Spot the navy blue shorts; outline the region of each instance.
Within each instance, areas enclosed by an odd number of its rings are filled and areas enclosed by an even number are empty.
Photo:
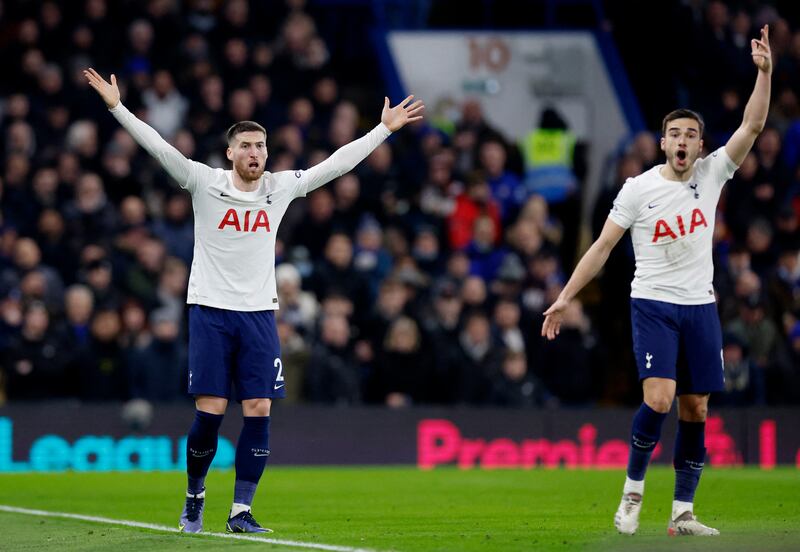
[[[631,302],[634,353],[640,380],[652,377],[668,378],[677,381],[677,394],[704,394],[724,390],[724,378],[722,360],[722,341],[720,321],[715,303],[700,305],[682,305],[653,300],[633,298]]]
[[[193,395],[207,395],[230,398],[232,383],[236,389],[236,401],[258,398],[285,398],[285,385],[280,354],[280,346],[273,311],[240,312],[192,304],[189,309],[189,369],[188,392]]]

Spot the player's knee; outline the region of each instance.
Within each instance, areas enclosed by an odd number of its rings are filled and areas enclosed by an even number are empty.
[[[649,396],[645,397],[645,403],[653,410],[659,413],[669,413],[674,398],[671,395],[663,393],[654,393]]]
[[[682,408],[682,412],[686,413],[683,417],[688,421],[697,422],[704,422],[706,419],[708,411],[707,404],[703,402],[692,404],[687,407],[689,408]]]
[[[270,415],[270,411],[271,401],[268,399],[250,399],[242,402],[244,415],[247,416],[257,416],[262,417]]]
[[[197,396],[195,400],[196,410],[218,415],[222,415],[225,414],[228,400],[220,397],[204,396]]]

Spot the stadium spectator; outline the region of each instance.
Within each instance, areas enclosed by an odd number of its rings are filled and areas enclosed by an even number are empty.
[[[119,343],[121,323],[117,310],[98,310],[94,314],[90,324],[90,336],[80,347],[75,348],[70,360],[70,372],[76,384],[78,397],[84,400],[99,401],[123,400],[129,398],[128,378],[123,351]]]
[[[147,344],[139,344],[123,353],[130,398],[146,400],[150,402],[172,401],[185,396],[184,385],[187,369],[187,351],[180,338],[181,330],[179,314],[171,309],[162,307],[154,311],[149,318],[149,325],[152,330]]]
[[[121,307],[122,295],[120,292],[113,284],[113,266],[107,259],[94,259],[85,264],[82,270],[82,280],[92,291],[94,298],[94,303],[98,309],[112,309]]]
[[[369,286],[371,299],[375,297],[380,283],[386,278],[392,267],[393,258],[383,245],[383,231],[380,225],[373,217],[366,215],[361,220],[357,230],[353,262],[354,268],[367,279]]]
[[[725,330],[740,338],[749,352],[750,358],[755,368],[762,371],[765,375],[760,377],[767,379],[772,372],[779,370],[783,352],[783,346],[779,326],[771,319],[767,317],[766,307],[762,293],[758,292],[750,295],[740,302],[738,316],[725,326]]]
[[[524,353],[526,345],[526,336],[520,327],[521,315],[521,310],[518,303],[508,298],[501,298],[495,303],[493,318],[493,330],[496,334],[496,338],[505,350]]]
[[[75,190],[75,199],[66,204],[64,208],[64,216],[72,242],[73,249],[79,249],[80,245],[87,243],[100,242],[107,243],[114,234],[118,224],[116,212],[112,204],[108,202],[105,192],[103,183],[98,175],[92,172],[87,172],[78,177]]]
[[[430,381],[431,369],[429,353],[423,347],[422,336],[417,324],[413,319],[406,316],[401,316],[394,319],[387,329],[380,351],[377,356],[373,373],[372,392],[376,401],[392,408],[404,407],[423,402],[429,397],[426,382]]]
[[[764,371],[755,366],[750,360],[748,348],[746,342],[737,335],[729,332],[723,336],[723,368],[725,375],[725,390],[715,398],[715,403],[722,405],[742,406],[744,405],[761,404],[765,403],[765,393],[764,389],[765,379]]]
[[[487,283],[494,279],[507,253],[506,248],[496,246],[500,229],[489,216],[481,215],[474,220],[472,238],[465,248],[466,253],[470,260],[470,273],[480,277]]]
[[[319,307],[312,294],[301,289],[301,274],[293,264],[284,263],[276,267],[276,279],[278,295],[281,307],[277,316],[279,321],[289,326],[298,334],[305,337],[309,337],[315,326]]]
[[[53,398],[67,395],[68,379],[65,369],[65,350],[63,341],[51,324],[50,316],[44,303],[33,301],[25,308],[22,318],[22,324],[18,335],[5,344],[3,348],[2,363],[7,394],[10,400],[24,400]]]
[[[528,362],[524,351],[506,350],[503,358],[500,372],[494,380],[491,398],[491,404],[511,408],[520,408],[541,406],[547,395],[540,382],[528,372]]]
[[[501,367],[503,350],[496,345],[492,337],[490,323],[485,313],[479,310],[474,310],[466,315],[463,325],[458,337],[458,346],[447,369],[451,380],[452,390],[449,395],[450,399],[457,404],[474,404],[478,405],[487,404],[491,398],[492,382],[497,376]]]
[[[153,77],[153,85],[142,94],[142,102],[147,111],[147,122],[168,140],[172,140],[176,133],[183,125],[185,116],[188,110],[188,102],[176,88],[170,73],[165,70],[158,70]],[[238,120],[247,120],[247,118],[233,117]]]
[[[564,314],[559,339],[545,344],[541,349],[541,357],[535,363],[537,374],[548,390],[563,404],[584,405],[596,399],[598,389],[595,366],[599,355],[597,339],[580,301],[574,299]],[[564,370],[567,365],[570,370]]]
[[[163,217],[152,222],[152,233],[163,242],[169,254],[179,258],[187,265],[191,265],[193,254],[194,230],[190,200],[185,194],[177,193],[171,193],[166,200]]]
[[[308,256],[312,259],[320,259],[326,243],[334,229],[333,218],[335,206],[333,196],[328,188],[321,188],[311,194],[307,203],[307,215],[303,219],[303,223],[298,225],[293,231],[289,244],[293,246],[302,245],[308,252]]]
[[[354,305],[354,317],[362,317],[368,310],[370,293],[367,281],[353,266],[353,244],[348,234],[338,231],[329,236],[325,249],[325,257],[316,264],[310,279],[309,287],[320,300],[333,291],[344,294],[352,300]]]
[[[512,220],[518,208],[518,195],[521,190],[521,181],[513,172],[507,170],[507,152],[505,144],[501,140],[493,139],[484,142],[480,145],[479,152],[480,166],[485,173],[493,199],[501,206],[501,214],[504,221]]]
[[[362,385],[359,369],[351,347],[351,330],[346,317],[339,314],[324,315],[320,323],[320,339],[312,348],[311,354],[306,370],[306,395],[311,401],[323,403],[346,404],[356,404],[361,401]]]
[[[127,292],[140,301],[150,310],[158,307],[160,303],[158,295],[158,285],[160,274],[163,269],[166,258],[166,251],[164,245],[160,240],[153,238],[146,238],[135,248],[135,262],[130,265],[122,277]]]
[[[500,216],[500,209],[497,203],[492,199],[490,190],[483,175],[478,172],[474,172],[469,175],[464,192],[456,197],[454,207],[447,220],[448,226],[449,243],[452,249],[462,249],[468,246],[473,237],[475,221],[481,216],[486,216],[492,224],[491,231],[496,242],[500,234],[501,223]]]

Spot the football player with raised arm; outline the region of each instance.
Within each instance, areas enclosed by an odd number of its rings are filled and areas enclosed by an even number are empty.
[[[188,392],[195,397],[196,415],[186,443],[188,488],[179,526],[182,531],[195,533],[202,531],[206,476],[217,447],[218,431],[234,385],[235,399],[241,402],[245,421],[236,447],[234,500],[225,529],[230,532],[258,533],[271,531],[258,525],[249,510],[269,453],[269,429],[271,400],[285,397],[285,383],[273,310],[278,308],[275,275],[276,231],[291,201],[352,170],[393,132],[422,118],[424,104],[410,96],[393,108],[385,97],[380,123],[363,137],[340,148],[327,159],[310,169],[272,173],[264,171],[267,158],[266,130],[256,122],[240,121],[227,131],[227,158],[232,164],[232,170],[215,169],[187,158],[123,106],[114,74],[109,83],[92,68],[83,71],[90,86],[97,91],[114,117],[192,198],[195,221],[194,255],[188,284],[189,324],[189,365]]]
[[[700,115],[684,108],[671,112],[663,119],[661,143],[667,162],[628,180],[620,191],[599,238],[583,256],[557,300],[546,310],[541,334],[552,341],[558,335],[563,314],[572,298],[600,271],[609,254],[626,230],[630,229],[634,246],[636,269],[631,288],[631,308],[634,353],[645,400],[633,420],[627,476],[614,524],[620,533],[634,534],[638,527],[646,471],[650,456],[660,437],[662,424],[677,394],[679,422],[674,451],[675,493],[668,529],[669,535],[719,535],[718,531],[699,522],[694,514],[693,501],[705,461],[705,425],[709,393],[723,390],[722,340],[713,286],[712,240],[717,203],[723,186],[745,158],[765,124],[769,107],[772,66],[768,26],[763,27],[760,38],[751,40],[751,56],[758,70],[754,89],[744,111],[743,121],[726,144],[707,156],[698,160],[703,144],[704,123]]]

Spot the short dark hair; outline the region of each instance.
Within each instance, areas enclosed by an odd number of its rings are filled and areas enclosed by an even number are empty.
[[[687,118],[697,120],[699,127],[699,132],[701,139],[704,131],[704,121],[702,116],[698,113],[688,109],[682,108],[680,109],[676,109],[665,116],[662,123],[662,135],[666,135],[667,124],[671,121],[682,118]]]
[[[237,135],[243,132],[256,131],[262,132],[264,135],[266,140],[267,133],[265,128],[261,125],[253,121],[240,121],[231,126],[228,130],[226,134],[227,143],[230,144]]]

